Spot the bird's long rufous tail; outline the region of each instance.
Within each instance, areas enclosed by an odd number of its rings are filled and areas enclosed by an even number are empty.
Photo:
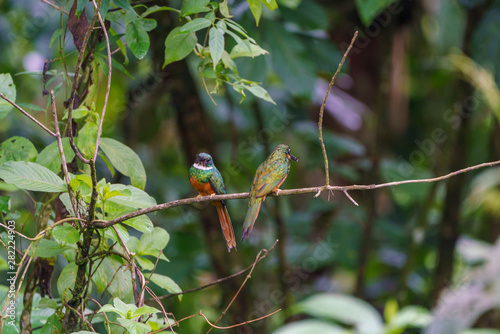
[[[236,249],[236,242],[233,229],[229,215],[225,206],[221,205],[222,206],[217,206],[217,210],[222,230],[224,236],[227,244],[228,249],[228,253],[233,247]]]
[[[259,201],[253,204],[251,204],[248,210],[245,220],[242,233],[241,240],[242,240],[247,237],[252,230],[255,222],[259,213],[262,202],[260,199]]]

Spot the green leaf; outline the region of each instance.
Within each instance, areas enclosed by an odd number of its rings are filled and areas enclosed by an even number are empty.
[[[5,214],[6,213],[10,211],[10,197],[8,196],[0,196],[0,212]]]
[[[261,0],[264,5],[269,9],[272,11],[273,10],[277,8],[278,8],[278,6],[276,0]]]
[[[91,278],[95,285],[96,285],[97,291],[99,293],[103,292],[106,288],[107,286],[108,280],[105,269],[104,269],[101,264],[97,269],[93,269],[95,270]]]
[[[205,18],[197,18],[181,26],[180,33],[193,32],[203,29],[210,26],[213,22]]]
[[[140,209],[145,208],[156,205],[155,199],[142,190],[137,188],[133,186],[128,186],[121,184],[112,184],[110,188],[111,191],[116,190],[123,192],[126,188],[131,192],[131,196],[116,196],[109,199],[106,203],[106,208],[109,202],[112,202],[121,206],[120,211],[128,211],[131,209],[135,211]]]
[[[197,13],[210,11],[210,9],[208,6],[210,0],[184,0],[183,3],[181,10],[181,16],[186,16]]]
[[[255,83],[248,85],[244,85],[244,88],[249,91],[254,95],[259,98],[271,103],[276,104],[272,98],[270,96],[266,90],[259,85]]]
[[[100,145],[101,150],[104,152],[110,161],[114,168],[124,175],[130,177],[132,185],[143,190],[146,183],[146,173],[142,162],[137,154],[127,146],[116,140],[109,138],[101,138]]]
[[[262,11],[260,0],[247,0],[252,13],[254,17],[256,22],[256,26],[258,26],[260,19]]]
[[[428,326],[432,320],[432,316],[428,310],[423,307],[417,306],[406,306],[399,311],[393,318],[388,325],[388,329],[395,330],[401,330],[402,333],[407,327],[413,327],[422,328]]]
[[[63,34],[64,30],[61,28],[57,28],[59,29],[55,30],[51,38],[50,45],[49,43],[49,48],[51,48],[53,43]]]
[[[47,168],[57,174],[61,171],[61,158],[57,141],[54,141],[42,150],[38,155],[36,162],[41,165]],[[75,155],[75,154],[70,145],[69,138],[65,137],[66,138],[62,138],[63,151],[65,156],[66,162],[68,163],[72,161]]]
[[[119,7],[123,9],[127,12],[136,16],[137,16],[136,12],[130,4],[128,0],[112,0],[112,3]]]
[[[307,298],[303,301],[296,304],[294,308],[295,313],[304,313],[319,318],[326,318],[356,327],[357,332],[364,333],[379,333],[383,332],[383,323],[381,318],[376,309],[366,302],[351,296],[338,294],[321,293]]]
[[[72,112],[72,119],[75,120],[79,120],[85,117],[89,114],[90,110],[87,108],[82,106],[81,108],[75,109]],[[64,120],[68,119],[68,112],[66,109],[63,117],[63,121]]]
[[[220,3],[219,4],[219,10],[222,15],[227,18],[230,18],[234,16],[230,15],[228,6],[227,1],[228,0],[225,0]]]
[[[163,66],[164,67],[173,62],[184,59],[186,57],[190,54],[195,46],[197,41],[197,36],[193,33],[183,34],[179,35],[181,27],[176,27],[170,31],[165,41],[165,60]]]
[[[47,168],[35,163],[19,161],[10,161],[0,165],[0,176],[5,182],[16,185],[19,188],[32,191],[53,192],[67,192],[67,188],[63,180]]]
[[[41,309],[45,308],[57,309],[57,304],[56,300],[47,297],[43,297],[38,303],[35,307]]]
[[[133,293],[130,272],[124,264],[124,262],[118,256],[112,255],[104,259],[101,265],[104,269],[108,278],[110,279],[113,278],[107,291],[113,296],[114,296],[125,302],[133,301]]]
[[[18,103],[18,105],[24,109],[28,109],[33,111],[44,112],[46,110],[34,104],[28,103]]]
[[[155,227],[151,233],[145,233],[141,236],[138,254],[141,255],[150,255],[156,257],[158,256],[159,252],[165,248],[169,241],[169,235],[167,231],[159,227]]]
[[[230,53],[231,58],[246,57],[253,57],[251,58],[258,56],[267,54],[270,53],[266,50],[257,45],[248,43],[249,49],[246,45],[238,44],[234,46]]]
[[[58,242],[58,243],[65,244],[76,244],[80,239],[80,235],[77,229],[69,224],[64,224],[66,225],[59,225],[57,226],[53,229],[52,233],[54,237]]]
[[[229,68],[234,73],[238,76],[238,72],[237,67],[235,63],[231,58],[229,54],[224,50],[223,54],[222,55],[222,61],[225,67],[225,68]]]
[[[213,65],[214,69],[221,59],[223,51],[224,51],[224,33],[222,29],[214,27],[212,27],[209,31],[209,45],[210,49],[211,57],[213,61]]]
[[[133,54],[139,59],[142,59],[147,54],[150,44],[149,36],[148,35],[140,20],[136,20],[127,24],[125,37],[128,45]]]
[[[7,161],[29,161],[34,162],[36,159],[38,154],[36,149],[32,143],[27,139],[23,137],[17,136],[9,138],[0,144],[0,164],[1,164]]]
[[[122,326],[126,328],[129,333],[138,334],[145,334],[151,331],[151,326],[133,320],[121,318],[116,319]]]
[[[98,126],[93,122],[88,122],[78,131],[77,143],[76,143],[82,154],[87,158],[89,158],[93,156],[95,148],[95,144],[97,139]]]
[[[39,241],[37,248],[36,246],[35,255],[36,256],[45,258],[49,258],[57,255],[60,254],[65,251],[71,249],[71,247],[59,245],[56,241],[43,238]]]
[[[147,17],[147,16],[160,11],[164,11],[168,10],[169,11],[173,11],[178,12],[178,10],[174,8],[165,6],[159,6],[155,5],[151,7],[150,7],[144,12],[141,15],[141,17]]]
[[[132,314],[132,318],[135,318],[146,314],[157,313],[161,312],[161,311],[153,307],[147,306],[142,306],[134,311]]]
[[[8,72],[7,74],[0,74],[0,93],[2,93],[8,98],[15,103],[16,97],[16,89],[11,76]],[[6,117],[8,113],[12,110],[13,106],[3,99],[0,97],[0,120]]]
[[[160,287],[166,290],[170,293],[178,293],[182,292],[182,289],[170,278],[166,276],[155,273],[154,272],[150,279],[151,281]],[[183,295],[178,295],[180,301]]]
[[[124,224],[144,233],[148,233],[153,231],[154,226],[150,218],[146,215],[142,215],[122,222],[123,225]],[[122,212],[116,216],[120,216],[128,213],[130,212]]]
[[[365,26],[368,26],[373,20],[375,18],[386,8],[391,4],[397,0],[355,0],[358,12],[360,16],[361,20]]]
[[[110,0],[103,0],[101,4],[101,6],[99,10],[100,13],[102,18],[105,19],[108,12],[110,3]]]
[[[57,313],[55,313],[48,317],[45,324],[41,329],[41,334],[43,334],[62,333],[62,325],[59,318]]]
[[[77,14],[79,18],[80,16],[80,15],[85,7],[86,3],[88,3],[88,0],[77,0]]]
[[[154,30],[157,26],[157,22],[155,19],[141,18],[139,20],[144,28],[146,32],[148,32]]]

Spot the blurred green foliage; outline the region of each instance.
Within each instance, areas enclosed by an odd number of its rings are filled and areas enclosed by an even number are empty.
[[[100,193],[99,206],[110,215],[99,219],[111,219],[139,208],[195,195],[186,174],[195,157],[187,154],[189,146],[198,152],[211,150],[229,193],[248,191],[254,172],[277,143],[287,143],[301,161],[293,167],[282,189],[323,185],[323,160],[317,136],[317,115],[328,83],[356,29],[360,34],[325,107],[324,135],[333,185],[370,184],[439,176],[467,166],[500,159],[500,120],[499,3],[479,0],[393,1],[368,0],[350,1],[295,0],[261,1],[153,1],[133,6],[126,0],[102,1],[112,10],[107,15],[114,54],[112,84],[97,167]],[[285,308],[274,316],[240,327],[243,333],[497,333],[500,328],[497,255],[500,230],[500,167],[474,171],[437,184],[415,184],[349,193],[361,206],[355,207],[342,193],[268,198],[249,240],[238,243],[238,252],[225,253],[222,234],[206,227],[216,209],[207,205],[180,206],[124,222],[119,231],[139,264],[149,274],[161,250],[163,257],[151,278],[153,291],[159,296],[199,287],[251,265],[258,251],[280,240],[274,251],[259,264],[220,326],[228,326],[264,316],[279,308]],[[65,30],[66,16],[41,1],[11,1],[0,2],[0,90],[50,128],[54,128],[49,102],[42,89],[55,90],[62,124],[64,101],[68,99],[77,55],[70,32]],[[30,190],[64,191],[56,143],[31,121],[0,99],[0,170],[8,169],[16,180],[35,162],[45,167]],[[42,328],[74,283],[75,234],[58,228],[35,255],[56,260],[52,288],[57,305],[36,293],[33,301],[32,328]],[[94,81],[82,106],[72,112],[78,127],[77,145],[85,156],[93,155],[98,123],[106,89],[107,57],[103,40],[96,46]],[[14,219],[19,230],[29,236],[38,234],[45,203],[52,203],[51,194],[25,191],[1,181],[0,209],[3,222]],[[178,319],[202,311],[214,323],[242,283],[246,274],[180,298],[163,298],[164,308]],[[110,256],[93,276],[92,296],[98,296],[124,260]],[[107,289],[133,311],[130,275],[124,274]],[[238,236],[248,206],[245,199],[226,201]],[[202,317],[193,317],[174,330],[178,333],[199,333],[210,328]],[[91,185],[85,177],[76,177],[71,186],[82,193],[82,201],[88,204]],[[195,135],[182,119],[193,117],[209,132]],[[6,279],[6,252],[2,250],[0,265],[2,282]],[[78,11],[92,12],[92,3],[77,0]],[[175,87],[190,87],[179,104]],[[57,60],[49,63],[45,84],[42,75],[44,59]],[[148,323],[153,329],[163,327],[156,316]],[[63,140],[67,160],[72,160],[68,141]],[[69,10],[72,2],[54,1]],[[110,230],[103,237],[118,241]],[[3,300],[7,292],[3,282],[0,293]],[[12,146],[13,137],[26,144]],[[112,315],[117,323],[130,319]],[[19,318],[23,303],[19,298],[17,310]],[[55,218],[51,213],[45,221],[51,224]],[[63,57],[70,68],[60,65]],[[111,299],[107,306],[118,308]]]

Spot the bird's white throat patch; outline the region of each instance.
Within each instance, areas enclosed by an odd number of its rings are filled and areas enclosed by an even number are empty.
[[[213,165],[212,167],[206,167],[202,165],[196,163],[192,165],[197,169],[202,170],[209,170],[213,169]]]

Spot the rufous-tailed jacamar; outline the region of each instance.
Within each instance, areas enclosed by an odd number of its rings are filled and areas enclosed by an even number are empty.
[[[211,156],[206,153],[201,153],[197,155],[194,163],[189,170],[189,179],[191,184],[201,196],[226,194],[225,188],[221,174],[215,166]],[[236,242],[233,229],[230,218],[227,211],[226,206],[224,201],[212,201],[211,203],[216,206],[223,234],[225,238],[229,252],[233,246],[236,250]]]
[[[252,183],[250,193],[249,208],[245,220],[241,239],[247,237],[252,230],[260,209],[261,204],[269,193],[277,191],[287,177],[290,170],[290,164],[291,160],[298,161],[298,158],[292,155],[289,146],[280,143],[273,151],[267,159],[258,167]]]

